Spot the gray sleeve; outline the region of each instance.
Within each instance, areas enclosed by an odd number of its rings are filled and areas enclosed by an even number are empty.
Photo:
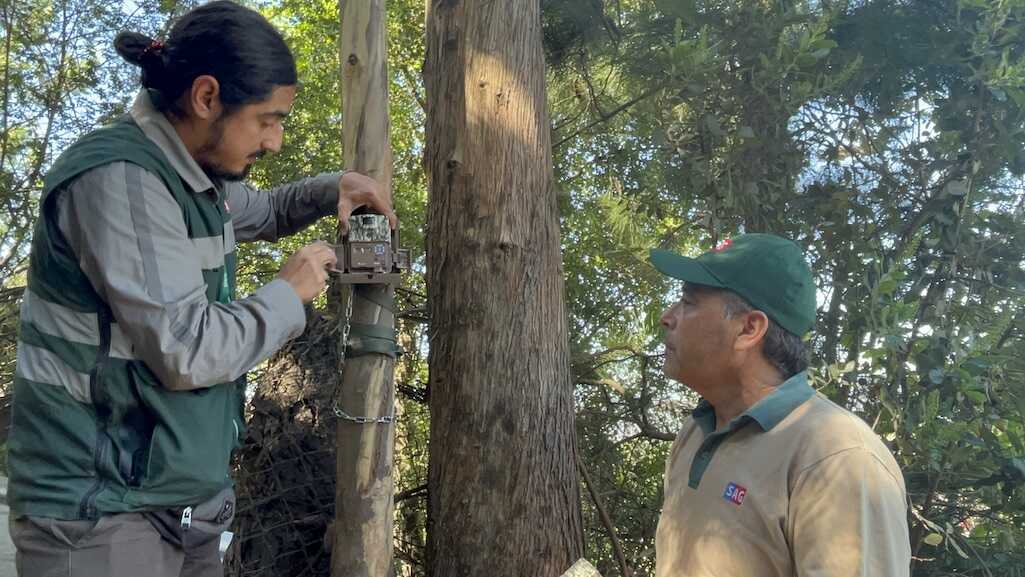
[[[269,191],[259,191],[242,182],[230,182],[225,184],[229,208],[234,223],[236,238],[240,241],[263,240],[274,241],[302,230],[323,216],[334,214],[337,209],[340,179],[343,172],[327,173],[279,186]]]
[[[201,250],[210,243],[193,243],[188,236],[179,206],[159,178],[133,164],[113,163],[84,173],[58,199],[59,227],[78,258],[80,266],[102,298],[109,304],[117,323],[132,345],[133,355],[147,364],[164,386],[175,391],[201,388],[234,380],[269,356],[305,329],[305,313],[300,299],[288,283],[279,278],[255,291],[251,296],[228,304],[208,303],[201,268]],[[234,250],[219,244],[216,250]]]

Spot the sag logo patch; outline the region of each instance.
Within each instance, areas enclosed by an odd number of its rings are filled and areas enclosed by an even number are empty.
[[[732,246],[732,239],[725,239],[721,244],[711,250],[715,253],[720,253],[726,250]]]
[[[737,505],[742,505],[748,490],[744,487],[736,484],[730,481],[726,487],[723,497],[725,500]]]

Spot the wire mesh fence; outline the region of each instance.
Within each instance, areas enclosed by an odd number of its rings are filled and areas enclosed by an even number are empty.
[[[230,577],[309,577],[330,575],[330,542],[325,537],[333,517],[335,482],[335,420],[333,415],[334,397],[340,383],[338,339],[331,320],[312,314],[305,334],[275,357],[252,379],[255,385],[248,405],[249,429],[237,457],[235,470],[238,498],[235,541],[226,558],[226,575]]]
[[[249,428],[236,458],[234,473],[238,498],[234,540],[225,559],[226,577],[327,577],[330,573],[331,526],[333,522],[336,480],[336,419],[334,409],[341,382],[341,333],[338,319],[311,311],[305,333],[267,363],[266,367],[251,375],[252,393],[247,406]],[[416,344],[400,333],[400,338],[409,353],[396,368],[397,389],[401,399],[396,408],[396,460],[394,473],[396,486],[395,575],[402,577],[423,576],[426,510],[427,402],[413,367],[422,363]],[[422,338],[422,331],[414,328],[415,338]]]

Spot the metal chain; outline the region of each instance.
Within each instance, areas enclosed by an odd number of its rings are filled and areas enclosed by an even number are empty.
[[[353,303],[355,296],[355,291],[353,286],[349,285],[348,295],[345,313],[343,319],[341,345],[343,350],[339,370],[343,371],[347,359],[346,354],[351,324],[351,320],[353,307]]]
[[[394,422],[395,418],[394,414],[380,417],[353,416],[346,413],[336,406],[335,411],[336,416],[344,420],[358,424],[390,424]]]
[[[334,411],[336,417],[343,420],[362,425],[369,424],[390,424],[395,421],[395,417],[394,413],[386,416],[380,417],[354,416],[349,414],[340,408],[339,401],[341,395],[340,391],[336,396]],[[341,342],[343,350],[341,362],[339,366],[339,370],[343,375],[346,359],[345,351],[348,349],[348,342],[351,324],[352,311],[355,294],[354,288],[350,286],[349,294],[345,314],[342,325],[342,335]]]

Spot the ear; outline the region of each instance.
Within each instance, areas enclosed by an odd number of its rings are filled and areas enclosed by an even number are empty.
[[[746,352],[757,350],[760,346],[767,332],[770,322],[765,313],[758,310],[754,310],[743,315],[737,319],[738,323],[737,327],[738,333],[736,336],[734,346],[735,350]]]
[[[219,97],[219,82],[211,75],[201,75],[194,79],[191,88],[187,94],[188,102],[188,109],[199,119],[211,121],[221,116],[222,108]]]

